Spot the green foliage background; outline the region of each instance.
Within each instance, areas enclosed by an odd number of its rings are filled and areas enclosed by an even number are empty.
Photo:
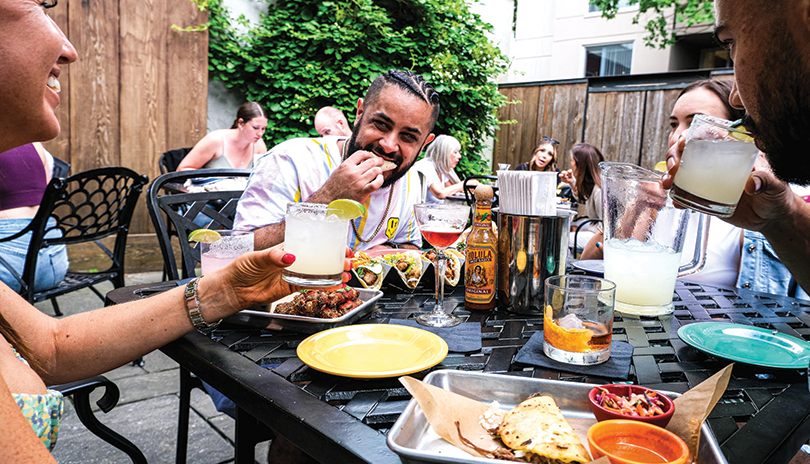
[[[489,173],[491,168],[481,156],[487,136],[493,135],[497,126],[496,111],[506,100],[498,91],[494,78],[506,70],[507,61],[500,51],[484,34],[493,27],[469,11],[467,0],[334,0],[330,1],[294,0],[270,1],[267,16],[246,34],[239,35],[230,22],[235,21],[247,25],[243,17],[234,21],[220,0],[210,0],[209,48],[211,77],[245,94],[247,99],[260,102],[268,112],[269,126],[265,137],[269,147],[291,137],[315,135],[313,121],[315,112],[326,104],[338,107],[353,121],[357,102],[375,77],[391,68],[407,69],[423,75],[441,95],[441,114],[434,133],[454,135],[461,143],[464,155],[456,170],[463,175]]]
[[[641,14],[651,11],[654,15],[647,23],[644,28],[650,33],[645,39],[646,46],[662,48],[675,43],[676,35],[673,29],[672,12],[670,8],[674,7],[674,23],[681,23],[686,27],[714,21],[713,0],[630,0],[629,4],[639,4],[639,12],[633,19],[634,24],[638,23]],[[602,16],[609,19],[614,18],[618,10],[618,0],[590,0],[590,4],[598,6],[602,12]]]

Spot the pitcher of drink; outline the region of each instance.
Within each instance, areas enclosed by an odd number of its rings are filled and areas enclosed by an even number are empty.
[[[599,164],[601,171],[604,219],[604,278],[616,283],[615,310],[625,314],[651,316],[670,314],[673,310],[672,301],[676,279],[699,271],[705,262],[706,248],[708,236],[708,219],[702,214],[686,209],[675,208],[661,183],[661,175],[632,164],[604,162]],[[698,223],[694,253],[690,262],[681,265],[681,256],[687,236],[688,222],[694,214]]]

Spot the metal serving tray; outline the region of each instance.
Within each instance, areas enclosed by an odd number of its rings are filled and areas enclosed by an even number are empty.
[[[584,446],[588,447],[586,435],[588,428],[596,422],[589,405],[587,395],[594,385],[560,381],[450,370],[437,370],[425,376],[424,382],[484,403],[499,402],[502,409],[509,410],[534,393],[540,392],[551,395],[569,423],[578,435]],[[403,464],[436,463],[472,463],[491,464],[495,460],[475,457],[459,449],[440,438],[431,427],[415,399],[412,399],[391,429],[387,438],[387,445],[399,455]],[[698,460],[699,464],[728,464],[706,422],[702,425]],[[671,398],[678,397],[679,393],[661,391]]]
[[[316,333],[327,329],[351,324],[369,313],[374,309],[376,301],[382,296],[383,292],[379,290],[362,289],[358,288],[359,298],[364,303],[339,318],[327,319],[272,313],[268,311],[254,310],[243,310],[224,319],[226,323],[272,330],[288,330],[303,333]]]

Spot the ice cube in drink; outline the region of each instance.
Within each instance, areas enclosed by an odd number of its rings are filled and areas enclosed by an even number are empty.
[[[609,359],[612,331],[615,285],[607,280],[586,276],[552,276],[546,280],[546,307],[544,313],[543,333],[544,339],[544,353],[551,358],[566,363],[585,365],[602,363]]]
[[[643,315],[654,315],[667,314],[673,311],[672,300],[680,263],[681,253],[654,242],[643,243],[635,239],[623,240],[613,238],[604,243],[604,278],[616,283],[616,293],[615,310],[628,314]]]

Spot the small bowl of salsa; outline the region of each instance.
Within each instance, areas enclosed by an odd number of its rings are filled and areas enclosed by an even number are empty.
[[[611,384],[594,387],[589,393],[589,403],[597,421],[617,419],[633,420],[653,424],[664,428],[669,422],[675,410],[673,401],[665,395],[652,389],[643,386],[624,384]]]
[[[675,464],[685,464],[689,457],[689,450],[685,442],[675,434],[663,428],[647,423],[631,420],[605,420],[592,425],[586,434],[592,456],[595,460],[606,455],[612,464],[658,463]]]

